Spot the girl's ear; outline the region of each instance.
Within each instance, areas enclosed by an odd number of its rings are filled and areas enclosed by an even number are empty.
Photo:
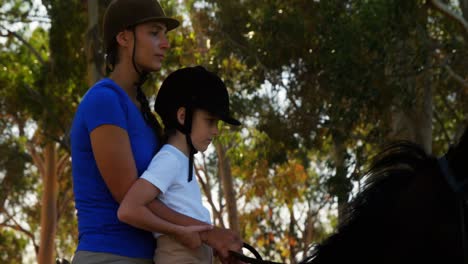
[[[177,120],[179,124],[184,125],[185,117],[186,110],[185,107],[180,107],[177,111]]]

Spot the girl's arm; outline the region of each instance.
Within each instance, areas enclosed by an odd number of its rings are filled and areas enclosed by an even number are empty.
[[[173,224],[160,218],[155,215],[148,209],[147,204],[156,199],[160,192],[160,190],[152,184],[144,179],[138,179],[125,196],[119,207],[118,214],[119,220],[126,223],[144,230],[172,235],[178,241],[190,248],[196,248],[201,245],[201,241],[198,232],[211,229],[211,226],[207,224],[187,227]]]
[[[227,259],[229,256],[229,251],[241,252],[243,243],[238,234],[231,230],[223,228],[214,227],[214,228],[200,233],[200,237],[202,241],[210,246],[219,254],[222,259]],[[163,219],[175,224],[183,226],[200,225],[204,224],[203,222],[185,215],[179,213],[169,208],[163,203],[157,199],[147,204],[147,207],[151,210],[153,214],[157,215]]]

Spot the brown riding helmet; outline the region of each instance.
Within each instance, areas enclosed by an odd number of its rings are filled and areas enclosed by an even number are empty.
[[[127,28],[149,21],[155,21],[163,23],[166,25],[168,31],[173,29],[179,26],[179,21],[175,19],[166,16],[161,6],[157,0],[113,0],[106,9],[103,22],[104,44],[107,51],[114,37],[120,32]]]

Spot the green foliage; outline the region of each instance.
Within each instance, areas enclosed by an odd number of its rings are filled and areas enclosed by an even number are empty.
[[[3,263],[15,264],[19,264],[23,263],[23,258],[21,254],[18,254],[18,252],[23,252],[25,249],[27,243],[27,239],[19,236],[15,232],[8,230],[2,230],[0,238],[0,261]]]
[[[41,128],[48,134],[54,135],[58,133],[60,138],[67,134],[76,105],[72,103],[77,101],[87,89],[86,77],[86,55],[83,46],[85,42],[85,31],[87,23],[84,1],[48,1],[44,0],[43,3],[47,8],[48,16],[51,20],[51,26],[49,30],[49,49],[48,53],[49,57],[47,63],[43,66],[42,71],[35,80],[34,86],[34,90],[38,95],[40,99],[30,105],[35,107],[33,110],[33,118],[41,123]],[[45,108],[49,110],[47,112],[37,111]],[[73,27],[66,26],[73,25]]]
[[[28,192],[32,191],[36,181],[30,178],[25,172],[27,163],[31,162],[30,158],[22,147],[20,142],[15,142],[11,139],[0,144],[0,154],[2,158],[0,161],[0,172],[2,176],[2,183],[0,186],[0,212],[3,211],[6,200],[8,200],[8,207],[14,207],[21,206],[24,202],[24,198]]]

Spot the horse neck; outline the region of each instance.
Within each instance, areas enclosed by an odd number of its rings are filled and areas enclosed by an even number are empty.
[[[394,190],[395,197],[389,197],[387,203],[382,203],[382,208],[363,213],[327,240],[323,245],[318,248],[316,256],[310,263],[319,264],[342,263],[423,263],[421,260],[425,259],[424,263],[454,263],[460,259],[461,243],[457,222],[458,217],[455,199],[445,184],[443,177],[439,176],[433,166],[427,170],[420,173],[402,187]]]

